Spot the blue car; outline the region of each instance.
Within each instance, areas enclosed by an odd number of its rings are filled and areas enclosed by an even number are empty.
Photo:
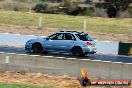
[[[32,39],[26,42],[25,46],[25,50],[30,51],[34,53],[41,53],[56,52],[62,52],[60,53],[68,52],[74,55],[75,56],[84,56],[88,54],[93,54],[97,52],[97,50],[95,42],[89,35],[82,32],[70,31],[61,31],[59,32],[58,32],[54,34],[44,38],[40,38]]]

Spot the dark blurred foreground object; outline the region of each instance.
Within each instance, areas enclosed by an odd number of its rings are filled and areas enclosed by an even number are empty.
[[[118,55],[132,55],[132,43],[128,42],[119,42],[119,48]]]
[[[91,85],[90,79],[87,78],[87,77],[83,77],[80,79],[80,83],[82,86],[86,86]]]

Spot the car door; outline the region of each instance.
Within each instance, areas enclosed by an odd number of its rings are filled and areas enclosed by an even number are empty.
[[[69,33],[65,33],[64,36],[63,44],[64,42],[63,46],[65,46],[64,49],[64,50],[69,51],[70,51],[72,47],[73,47],[75,43],[74,43],[76,40],[73,34]]]
[[[62,33],[59,37],[58,35],[59,39],[55,41],[57,42],[53,44],[55,44],[55,49],[58,51],[69,51],[74,45],[75,39],[73,35],[69,33]]]
[[[46,45],[45,49],[47,50],[54,51],[61,51],[63,48],[63,41],[62,43],[64,34],[62,33],[55,33],[57,34],[52,34],[54,35],[49,36],[48,40],[45,41],[45,47]]]
[[[69,51],[74,45],[75,40],[74,36],[69,33],[57,33],[51,36],[49,36],[49,39],[46,44],[46,49],[54,51]]]
[[[59,51],[63,51],[64,46],[65,48],[63,40],[64,38],[64,33],[57,33],[57,35],[53,38],[51,38],[53,47],[54,50]]]
[[[58,34],[57,33],[52,35],[47,38],[46,39],[44,43],[44,46],[45,50],[50,51],[54,51],[56,49],[54,48],[55,46],[56,41],[55,41],[57,38]]]

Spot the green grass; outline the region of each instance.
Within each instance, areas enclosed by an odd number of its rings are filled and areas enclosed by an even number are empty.
[[[97,32],[106,33],[124,34],[130,34],[132,31],[132,18],[119,19],[115,18],[105,18],[97,17],[81,16],[72,16],[64,15],[48,14],[31,13],[23,12],[6,11],[0,11],[0,24],[16,25],[33,26],[38,26],[38,19],[41,15],[43,17],[43,21],[42,23],[43,27],[58,28],[69,29],[78,30],[82,30],[83,32],[83,20],[86,19],[87,19],[87,31]]]
[[[0,88],[54,88],[52,87],[47,87],[49,86],[43,87],[35,86],[31,85],[27,85],[15,84],[8,84],[0,83]]]

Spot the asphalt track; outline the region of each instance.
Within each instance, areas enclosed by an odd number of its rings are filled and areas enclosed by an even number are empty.
[[[61,54],[56,52],[54,53],[49,53],[45,55],[46,54],[39,55],[42,56],[49,56],[59,58],[64,58],[62,57],[68,58],[83,59],[87,60],[100,61],[106,61],[115,62],[128,63],[132,63],[132,57],[130,56],[120,56],[110,55],[96,54],[92,55],[88,55],[84,57],[79,57],[73,56],[67,53],[65,53]],[[22,54],[33,55],[33,53],[28,53],[23,49],[25,48],[21,48],[6,46],[0,46],[0,52],[3,53],[11,53]]]

